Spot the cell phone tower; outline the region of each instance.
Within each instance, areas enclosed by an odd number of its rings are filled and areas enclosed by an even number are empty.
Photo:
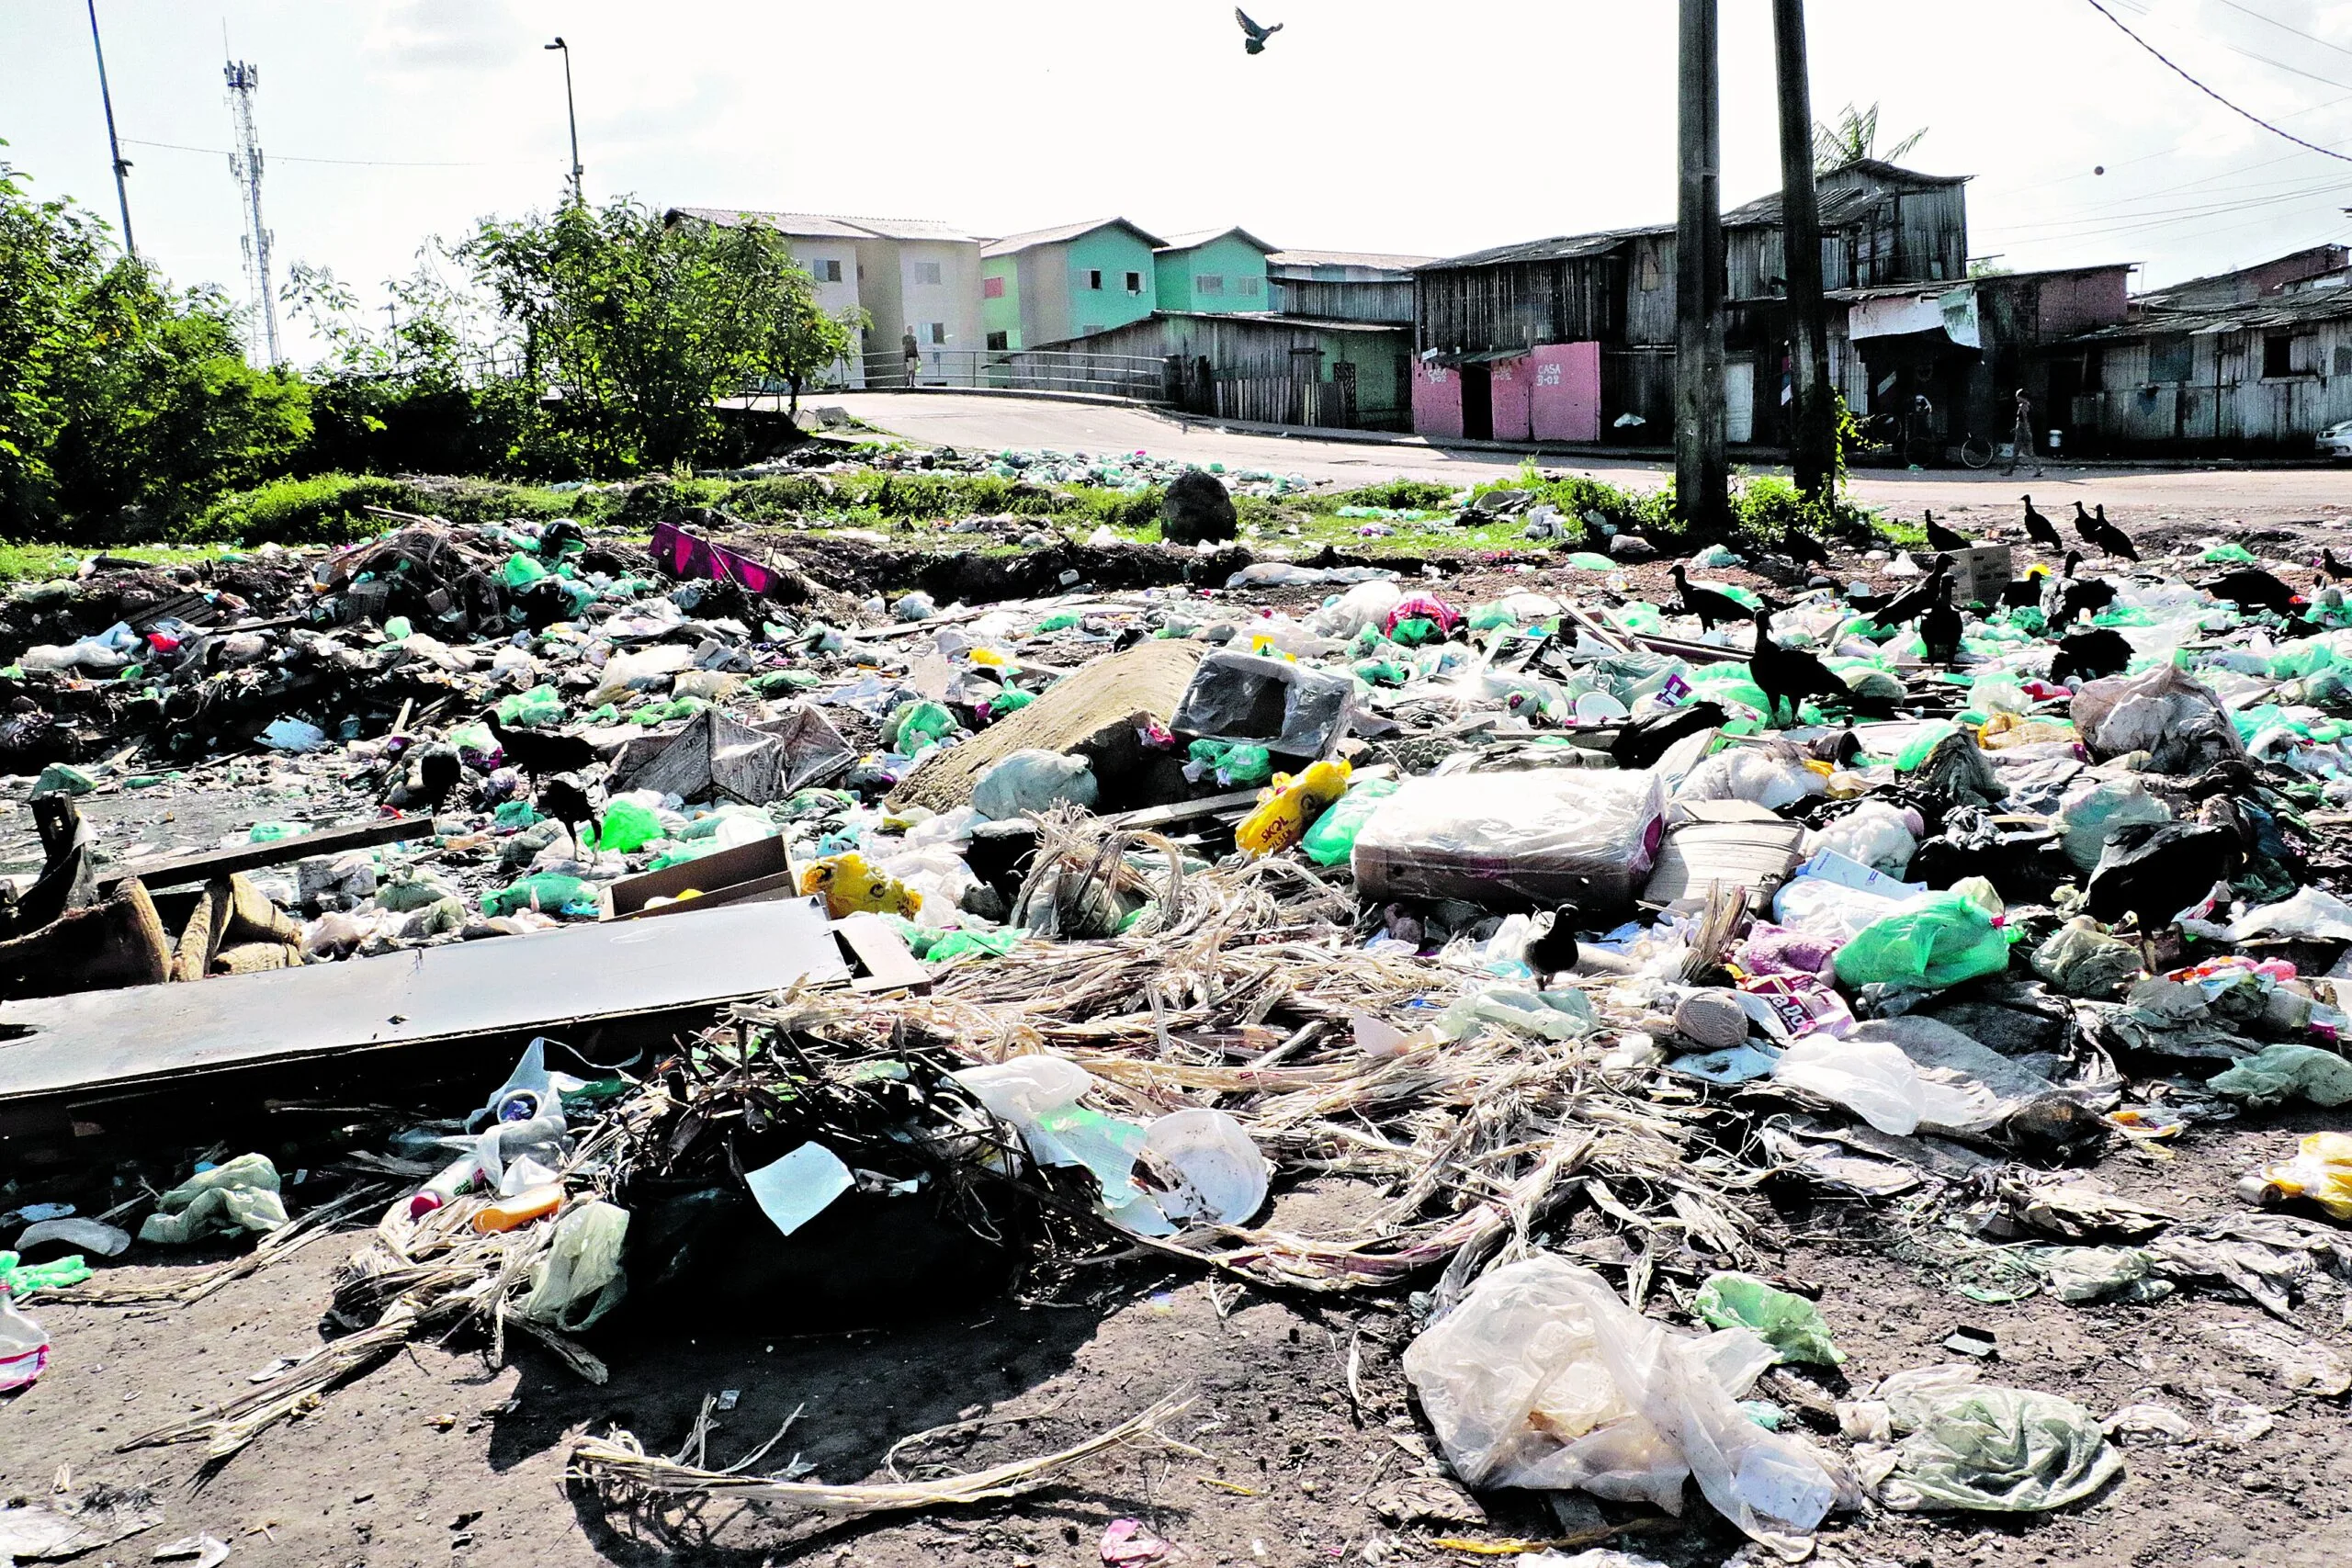
[[[253,103],[259,81],[256,65],[230,60],[224,70],[235,130],[235,143],[229,156],[232,172],[239,185],[246,231],[242,243],[246,280],[254,318],[261,330],[262,367],[276,367],[283,359],[271,280],[271,234],[262,217],[261,191],[264,160],[255,126]]]

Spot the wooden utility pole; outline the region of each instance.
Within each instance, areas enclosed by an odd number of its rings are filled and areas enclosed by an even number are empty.
[[[1785,277],[1792,344],[1792,458],[1796,486],[1808,500],[1827,502],[1834,483],[1836,424],[1829,383],[1818,211],[1814,175],[1813,133],[1804,0],[1773,0],[1776,44],[1782,181],[1782,226]]]
[[[1677,292],[1677,507],[1686,526],[1710,530],[1726,526],[1729,519],[1725,404],[1724,297],[1725,263],[1721,222],[1718,16],[1717,0],[1680,0]]]

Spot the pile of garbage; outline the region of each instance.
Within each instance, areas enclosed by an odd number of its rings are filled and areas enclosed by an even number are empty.
[[[598,1325],[790,1303],[798,1322],[865,1322],[1137,1247],[1276,1292],[1396,1292],[1415,1327],[1401,1364],[1446,1468],[1468,1488],[1571,1492],[1679,1513],[1686,1484],[1766,1551],[1796,1560],[1839,1510],[2049,1511],[2099,1495],[2126,1467],[2125,1441],[2186,1422],[2162,1404],[2098,1413],[2055,1391],[2002,1385],[1964,1331],[1948,1365],[1861,1367],[1838,1344],[1838,1289],[1787,1277],[1770,1183],[1869,1207],[1970,1300],[2133,1303],[2220,1292],[2261,1310],[2292,1397],[2341,1396],[2352,1372],[2301,1309],[2352,1286],[2352,1134],[2312,1131],[2293,1158],[2244,1171],[2230,1212],[2193,1217],[2133,1201],[2101,1183],[2103,1157],[2180,1158],[2218,1123],[2352,1100],[2346,1034],[2352,906],[2323,886],[2352,791],[2352,619],[2335,588],[2231,558],[2012,569],[2006,545],[1864,560],[1875,585],[1758,556],[1755,587],[1673,577],[1656,599],[1508,571],[1405,581],[1377,570],[983,606],[843,598],[781,565],[667,525],[647,558],[573,536],[413,525],[310,570],[334,669],[403,715],[381,729],[305,719],[267,660],[220,668],[186,615],[25,655],[20,681],[179,641],[192,693],[224,678],[280,697],[257,743],[428,818],[430,835],[296,863],[284,945],[312,960],[800,898],[895,936],[911,968],[730,1004],[632,1065],[569,1077],[544,1040],[460,1127],[421,1126],[376,1163],[401,1189],[334,1289],[338,1339],[257,1389],[139,1438],[232,1450],[419,1336],[526,1334],[596,1379]],[[834,1519],[962,1494],[832,1486],[654,1461],[624,1434],[583,1441],[572,1473],[627,1494],[738,1495]],[[1158,1441],[1158,1405],[1097,1442],[989,1483],[1008,1495],[1117,1444]],[[1348,1184],[1347,1222],[1294,1231],[1283,1200],[1307,1180]],[[20,1311],[1,1307],[0,1377],[40,1375]],[[197,1196],[158,1219],[216,1212],[258,1231],[246,1209]]]

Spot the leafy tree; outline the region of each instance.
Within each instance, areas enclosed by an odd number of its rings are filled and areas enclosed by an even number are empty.
[[[1872,160],[1895,163],[1915,149],[1928,132],[1925,127],[1912,131],[1881,152],[1876,147],[1882,109],[1876,101],[1865,110],[1849,103],[1833,121],[1816,121],[1814,134],[1816,172],[1825,173],[1859,161]]]
[[[114,253],[99,220],[65,201],[34,201],[19,171],[0,161],[0,531],[104,539],[168,525],[191,513],[221,490],[278,472],[310,434],[307,386],[284,373],[255,371],[245,363],[236,313],[216,290],[173,291],[139,262]]]
[[[689,463],[712,445],[720,429],[714,400],[739,395],[771,379],[794,387],[842,353],[851,326],[814,309],[812,281],[792,260],[782,236],[756,227],[669,221],[637,202],[623,197],[599,209],[571,203],[550,217],[485,220],[458,252],[523,344],[524,380],[557,394],[551,426],[589,471],[605,472]]]

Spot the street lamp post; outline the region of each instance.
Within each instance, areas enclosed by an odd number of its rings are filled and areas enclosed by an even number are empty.
[[[128,206],[126,175],[132,164],[120,154],[94,0],[89,0],[88,10],[112,164],[122,222],[125,254],[135,261],[136,252]]]
[[[561,52],[563,56],[566,86],[567,110],[571,152],[571,178],[575,204],[585,206],[582,182],[583,172],[580,158],[575,106],[568,45],[563,38],[560,36],[542,49]]]

